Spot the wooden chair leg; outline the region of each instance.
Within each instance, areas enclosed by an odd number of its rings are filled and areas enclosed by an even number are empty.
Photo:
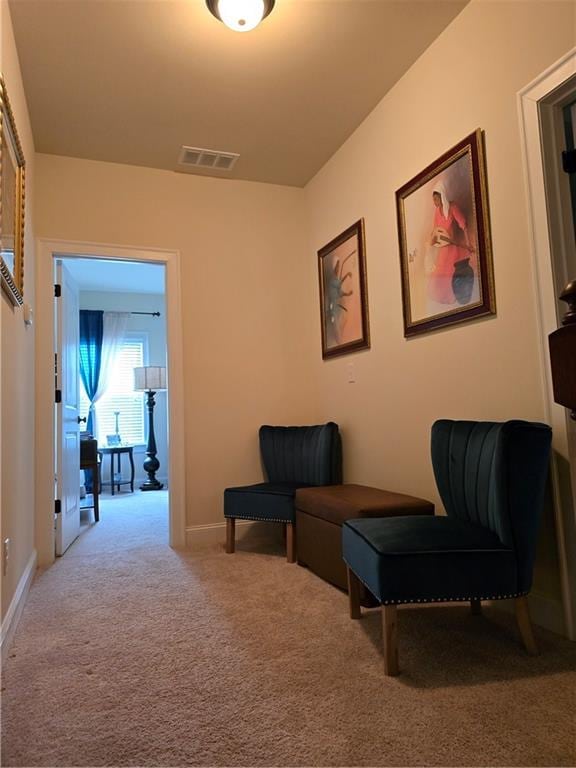
[[[294,523],[286,523],[285,527],[286,535],[286,545],[287,561],[290,563],[295,563],[296,561],[295,529]]]
[[[361,617],[360,595],[361,583],[353,571],[347,566],[347,575],[348,589],[349,603],[350,619],[360,619]]]
[[[226,553],[235,553],[235,518],[226,518]]]
[[[95,523],[99,522],[99,492],[100,494],[98,470],[92,470],[92,489],[93,499],[94,515]]]
[[[397,605],[382,605],[381,611],[382,615],[383,641],[384,668],[386,676],[395,676],[399,674],[397,633]]]
[[[474,615],[481,615],[482,613],[481,603],[480,599],[473,599],[469,602],[471,602],[471,614]]]
[[[530,618],[527,597],[523,596],[515,599],[515,604],[516,616],[519,629],[525,648],[530,655],[538,655],[538,648],[533,633]]]

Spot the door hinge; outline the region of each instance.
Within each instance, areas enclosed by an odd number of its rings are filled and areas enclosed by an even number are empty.
[[[576,149],[561,152],[562,154],[562,163],[563,169],[566,173],[571,174],[576,173]]]
[[[60,389],[56,389],[55,392],[55,403],[57,403],[57,404],[62,402],[62,393]]]
[[[60,499],[56,499],[54,503],[55,504],[55,508],[54,510],[56,515],[61,514],[61,501]]]
[[[54,296],[57,298],[61,297],[61,285],[59,284],[55,284],[54,287]]]

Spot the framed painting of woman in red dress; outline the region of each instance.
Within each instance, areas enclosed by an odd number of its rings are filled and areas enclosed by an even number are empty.
[[[495,297],[488,209],[488,203],[482,131],[477,130],[439,158],[396,192],[399,235],[405,336],[411,336],[486,315],[495,314]]]

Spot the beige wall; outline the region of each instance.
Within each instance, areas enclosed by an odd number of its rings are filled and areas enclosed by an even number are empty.
[[[306,286],[307,261],[302,190],[248,182],[228,181],[133,167],[42,155],[37,155],[38,193],[37,229],[39,237],[180,250],[181,257],[186,450],[187,518],[188,526],[222,521],[222,491],[226,486],[261,480],[256,429],[263,423],[287,424],[314,421],[316,413],[315,388],[309,374],[316,351],[314,287]]]
[[[24,327],[22,307],[14,308],[3,292],[0,299],[1,328],[1,540],[10,539],[10,552],[6,575],[2,580],[2,594],[1,614],[4,618],[21,577],[34,552],[34,329]],[[26,211],[25,234],[24,301],[34,306],[34,147],[7,2],[0,0],[0,68],[5,80],[26,162]]]
[[[345,432],[346,479],[415,493],[438,501],[429,458],[429,429],[436,418],[485,419],[544,419],[535,299],[517,109],[517,92],[576,44],[575,3],[569,2],[472,1],[408,72],[339,151],[305,189],[313,252],[358,218],[365,217],[372,350],[323,363],[317,355],[313,376],[318,380],[325,414],[336,414]],[[403,336],[402,310],[395,191],[445,151],[479,127],[485,131],[497,307],[498,315],[407,340]],[[550,550],[540,561],[547,570],[544,591],[559,594],[554,550]],[[347,384],[347,366],[352,362],[356,370],[356,384]],[[309,262],[307,281],[316,280],[315,265]]]

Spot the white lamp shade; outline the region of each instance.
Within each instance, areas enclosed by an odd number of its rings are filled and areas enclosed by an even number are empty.
[[[157,391],[166,389],[166,368],[157,366],[134,367],[134,391],[145,391],[152,390]]]

